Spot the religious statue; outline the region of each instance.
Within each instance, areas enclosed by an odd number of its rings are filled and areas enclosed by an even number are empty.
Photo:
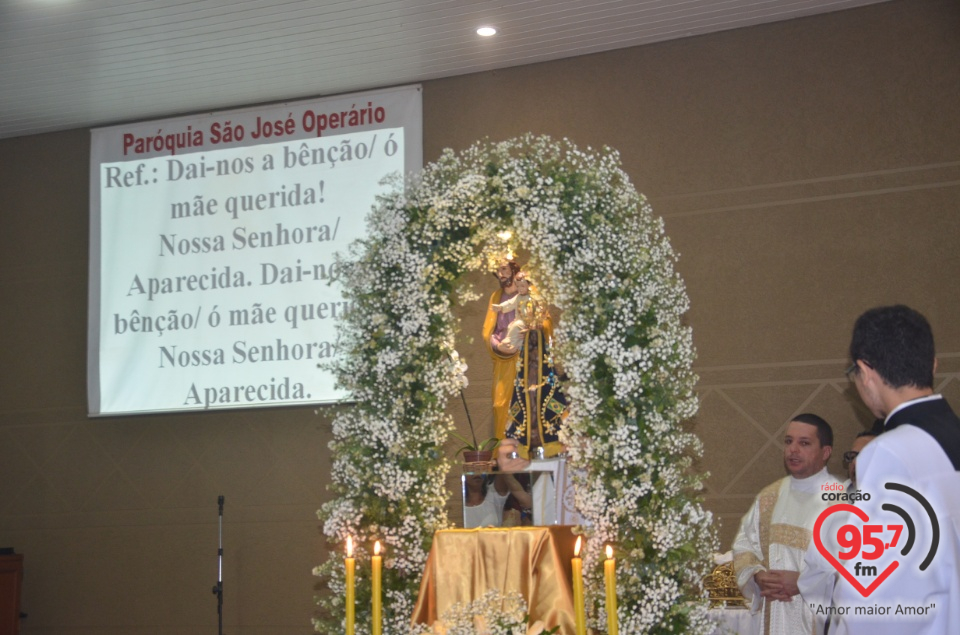
[[[516,452],[523,458],[548,458],[563,452],[565,448],[558,438],[559,432],[568,413],[568,402],[562,387],[561,378],[555,366],[551,349],[551,340],[540,327],[523,331],[523,339],[516,365],[517,371],[510,403],[505,434],[508,439],[516,439],[517,445]]]
[[[499,439],[504,439],[507,415],[516,375],[516,362],[517,352],[503,354],[499,347],[507,332],[509,325],[515,318],[515,311],[495,311],[493,305],[503,303],[518,294],[514,278],[520,271],[519,265],[511,258],[504,258],[499,262],[496,274],[500,287],[491,295],[483,328],[483,338],[493,360],[493,376],[492,397],[494,428],[494,434]]]
[[[567,413],[567,400],[562,388],[560,377],[553,362],[551,347],[552,324],[544,303],[539,297],[531,281],[513,259],[502,259],[496,272],[501,287],[491,295],[484,327],[483,335],[494,362],[493,403],[495,435],[503,440],[499,454],[511,455],[499,458],[524,460],[532,457],[547,458],[564,451],[557,434]]]
[[[524,272],[518,272],[515,277],[515,283],[517,294],[501,303],[490,305],[493,310],[500,313],[514,313],[515,317],[508,325],[505,335],[497,346],[497,350],[503,355],[511,355],[518,352],[523,341],[525,331],[538,328],[546,313],[543,302],[532,288],[532,282]]]

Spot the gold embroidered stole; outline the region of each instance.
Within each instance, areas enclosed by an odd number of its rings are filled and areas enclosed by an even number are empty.
[[[771,544],[776,543],[803,551],[806,550],[812,537],[811,531],[801,527],[780,523],[773,523],[773,513],[779,498],[781,488],[785,480],[791,477],[786,477],[765,487],[758,496],[760,516],[759,522],[761,549],[763,556],[762,564],[768,571],[770,567],[769,558]],[[763,609],[764,617],[764,635],[769,635],[771,618],[770,603],[765,601]]]

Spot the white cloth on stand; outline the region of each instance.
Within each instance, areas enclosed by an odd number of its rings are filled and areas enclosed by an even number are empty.
[[[559,456],[546,459],[532,459],[527,471],[550,473],[537,476],[533,482],[534,524],[538,526],[555,524],[564,525],[583,525],[583,520],[574,507],[574,491],[572,479],[568,469],[565,457]]]

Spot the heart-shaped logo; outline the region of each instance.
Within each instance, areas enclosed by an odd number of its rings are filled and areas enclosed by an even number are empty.
[[[813,532],[814,541],[818,550],[845,579],[850,582],[861,595],[866,598],[899,566],[899,561],[894,560],[875,578],[869,586],[865,587],[851,573],[834,555],[829,552],[822,542],[820,533],[823,524],[828,517],[837,512],[848,512],[854,514],[865,523],[869,522],[869,516],[861,509],[851,504],[837,504],[822,512],[816,521]]]

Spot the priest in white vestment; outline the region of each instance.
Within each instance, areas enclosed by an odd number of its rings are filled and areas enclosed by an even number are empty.
[[[733,546],[734,564],[738,585],[750,604],[751,612],[762,613],[760,622],[764,635],[800,635],[814,632],[814,615],[799,594],[797,583],[805,552],[812,539],[812,530],[819,514],[832,503],[825,500],[823,495],[842,491],[842,483],[826,471],[826,464],[832,452],[833,434],[828,423],[816,415],[800,414],[788,425],[784,442],[784,462],[789,475],[764,488],[743,518]]]

